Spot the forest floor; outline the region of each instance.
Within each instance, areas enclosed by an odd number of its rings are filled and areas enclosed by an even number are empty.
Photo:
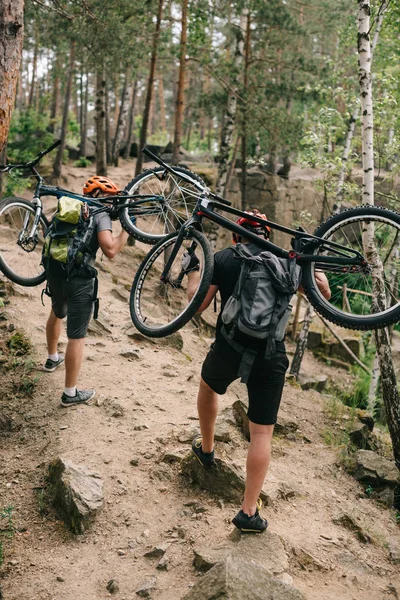
[[[145,247],[126,247],[112,262],[104,258],[99,263],[100,322],[91,324],[79,383],[98,392],[92,404],[65,409],[60,406],[64,375],[63,367],[50,375],[40,370],[46,357],[45,324],[51,303],[45,296],[45,307],[40,301],[41,289],[14,287],[6,310],[8,323],[25,332],[32,342],[37,381],[32,395],[9,397],[4,407],[13,418],[8,431],[0,431],[0,513],[12,506],[12,536],[3,538],[4,560],[0,575],[0,596],[5,600],[101,600],[111,597],[105,586],[111,578],[119,581],[118,599],[133,600],[140,585],[154,575],[158,583],[151,597],[157,600],[179,600],[201,576],[192,565],[194,547],[220,544],[232,538],[234,528],[230,521],[240,507],[231,502],[222,502],[181,476],[178,465],[161,462],[166,452],[190,453],[189,434],[197,427],[196,396],[201,365],[212,340],[190,324],[182,330],[183,350],[178,350],[166,342],[133,341],[127,293]],[[289,574],[295,586],[310,600],[387,600],[400,598],[400,567],[390,562],[389,547],[400,542],[400,532],[394,513],[369,499],[360,485],[345,470],[339,460],[339,447],[331,442],[344,430],[346,416],[331,397],[286,383],[281,412],[299,424],[298,434],[292,438],[274,437],[273,456],[265,487],[273,502],[262,510],[271,524],[264,537],[274,533],[281,537],[289,557]],[[59,455],[99,473],[104,481],[105,507],[83,536],[74,537],[44,504],[42,491],[48,463]],[[227,443],[216,442],[216,454],[245,468],[247,442],[238,434]],[[350,379],[348,372],[324,364],[307,352],[302,371],[309,374],[326,373],[333,381]],[[354,533],[333,521],[345,513],[356,518],[371,538],[371,543],[361,542]],[[157,561],[144,556],[151,548],[169,542],[166,569],[157,568]],[[245,387],[236,382],[220,401],[221,410],[239,399],[246,400]],[[78,191],[90,171],[68,167],[68,185]],[[127,163],[120,169],[109,172],[116,181],[127,181],[133,163]],[[316,559],[306,565],[295,559],[299,547]],[[1,374],[2,389],[12,384],[13,372]],[[66,337],[62,336],[60,350],[65,349]],[[137,358],[132,357],[128,350],[137,350]],[[200,504],[202,512],[192,508]]]

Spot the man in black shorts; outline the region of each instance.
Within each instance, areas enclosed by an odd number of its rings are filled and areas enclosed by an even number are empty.
[[[61,270],[61,266],[54,261],[49,270],[47,278],[49,292],[51,296],[52,308],[46,324],[46,333],[48,356],[43,369],[48,372],[54,372],[65,360],[65,385],[61,400],[61,405],[66,407],[87,402],[95,396],[95,389],[77,389],[76,385],[82,362],[86,335],[93,308],[94,290],[95,280],[74,276],[67,281]],[[113,258],[122,248],[128,239],[128,235],[123,229],[118,236],[112,236],[112,223],[109,213],[101,213],[93,218],[96,229],[90,244],[90,254],[94,262],[98,248],[109,258]],[[89,179],[84,185],[84,194],[99,198],[109,195],[115,195],[120,191],[109,178],[96,176]],[[68,341],[65,356],[58,352],[58,343],[61,332],[62,319],[67,316],[67,335]]]
[[[265,359],[265,341],[260,345],[247,384],[249,404],[248,412],[250,432],[250,443],[247,457],[246,472],[246,484],[242,508],[232,521],[242,532],[261,532],[267,528],[268,522],[260,516],[258,500],[270,461],[272,436],[277,417],[285,379],[285,374],[289,364],[283,341],[276,343],[275,352],[269,360]],[[238,372],[243,355],[232,348],[221,333],[222,323],[221,314],[228,299],[233,292],[241,270],[241,261],[236,258],[232,246],[215,254],[213,278],[208,293],[199,310],[200,313],[208,307],[219,290],[221,297],[221,311],[218,317],[216,329],[216,338],[203,364],[197,402],[201,434],[193,440],[192,449],[199,461],[206,467],[212,467],[214,463],[214,428],[218,410],[218,394],[224,394],[231,383],[239,377]],[[262,227],[256,222],[251,220],[251,214],[267,219],[254,208],[248,219],[242,218],[237,221],[240,225],[267,239],[269,231],[268,226]],[[329,285],[325,276],[321,272],[318,276],[318,284],[326,297],[330,296]],[[195,268],[188,272],[188,295],[198,279]],[[234,234],[234,242],[246,243],[253,253],[259,252],[261,248]]]

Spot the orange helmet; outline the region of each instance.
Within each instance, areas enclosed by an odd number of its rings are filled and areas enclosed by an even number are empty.
[[[117,194],[121,191],[114,183],[110,178],[102,176],[93,176],[87,180],[84,184],[83,189],[83,194],[86,195],[92,194],[94,191],[98,189],[106,193],[113,194]]]
[[[257,209],[253,209],[252,211],[248,212],[249,217],[241,217],[237,219],[236,223],[241,226],[250,231],[258,235],[262,235],[266,238],[268,238],[270,231],[270,227],[266,225],[265,226],[256,221],[250,218],[252,215],[264,220],[267,221],[267,218],[265,214],[260,213]],[[241,235],[234,233],[233,232],[232,237],[234,243],[239,243]]]

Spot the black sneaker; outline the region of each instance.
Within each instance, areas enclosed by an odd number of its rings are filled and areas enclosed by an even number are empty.
[[[205,467],[211,467],[215,465],[214,454],[214,449],[212,452],[208,453],[203,452],[202,447],[202,440],[201,436],[198,436],[193,439],[192,444],[192,450],[195,455],[201,464]]]
[[[94,397],[96,392],[93,388],[88,390],[77,390],[75,396],[69,396],[64,393],[62,395],[61,402],[62,406],[67,407],[79,404],[87,403]]]
[[[268,526],[268,522],[260,516],[259,512],[257,507],[255,514],[250,517],[245,513],[241,509],[231,522],[244,533],[260,533],[264,531]]]
[[[56,370],[61,364],[63,364],[65,359],[64,354],[60,353],[59,352],[59,357],[57,361],[53,361],[52,359],[48,358],[45,363],[43,367],[43,370],[47,372],[52,372]]]

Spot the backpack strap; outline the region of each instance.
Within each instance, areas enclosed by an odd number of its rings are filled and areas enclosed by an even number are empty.
[[[256,350],[249,348],[243,346],[234,340],[229,334],[223,325],[221,329],[221,332],[224,338],[233,349],[242,355],[241,362],[239,366],[238,375],[241,379],[240,378],[241,383],[247,383],[250,376],[253,365],[256,357],[258,353]]]

